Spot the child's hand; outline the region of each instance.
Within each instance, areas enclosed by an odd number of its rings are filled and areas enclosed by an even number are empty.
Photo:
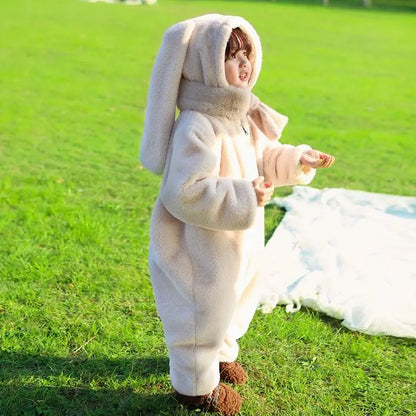
[[[274,185],[271,183],[264,182],[264,178],[265,177],[261,176],[253,180],[252,184],[254,188],[256,194],[257,202],[257,206],[261,207],[267,204],[270,200],[274,191]]]
[[[327,168],[331,166],[335,161],[335,157],[331,155],[323,153],[319,151],[315,150],[306,150],[302,155],[300,161],[302,165],[305,172],[309,171],[312,168]]]

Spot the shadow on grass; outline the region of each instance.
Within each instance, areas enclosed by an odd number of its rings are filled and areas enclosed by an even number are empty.
[[[177,404],[168,386],[161,383],[162,377],[169,372],[168,359],[164,357],[150,357],[134,359],[95,359],[47,357],[0,351],[0,414],[10,416],[19,415],[40,415],[44,416],[57,415],[112,415],[174,415]]]

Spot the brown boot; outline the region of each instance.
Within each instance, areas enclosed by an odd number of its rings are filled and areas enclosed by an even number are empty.
[[[220,362],[220,377],[221,381],[231,383],[237,385],[243,384],[247,381],[248,377],[245,371],[242,366],[235,362]]]
[[[211,393],[200,396],[186,396],[176,392],[176,395],[178,402],[184,405],[198,408],[205,411],[213,412],[217,412],[224,416],[232,416],[239,413],[241,406],[242,400],[240,395],[230,387],[224,384],[220,383]]]

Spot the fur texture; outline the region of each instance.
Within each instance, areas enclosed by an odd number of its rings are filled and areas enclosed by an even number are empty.
[[[248,379],[248,375],[244,369],[241,365],[235,362],[220,362],[220,377],[221,381],[234,384],[235,385],[241,385],[246,383]]]
[[[158,311],[163,322],[169,353],[172,385],[178,393],[188,396],[200,396],[212,391],[219,383],[219,361],[235,361],[238,353],[237,339],[245,333],[258,304],[258,284],[261,274],[264,233],[263,208],[257,207],[256,196],[251,182],[261,174],[277,186],[309,182],[315,173],[303,174],[299,164],[300,154],[308,147],[283,145],[278,141],[287,119],[259,101],[250,93],[261,68],[261,50],[259,38],[251,25],[242,18],[230,16],[208,15],[178,23],[166,32],[155,65],[150,86],[141,155],[142,164],[157,174],[163,172],[162,186],[152,214],[149,257],[149,267]],[[227,41],[233,28],[239,26],[246,32],[253,46],[252,59],[253,72],[248,90],[228,86],[225,78],[224,54]],[[175,105],[181,110],[178,118],[174,124]]]
[[[193,397],[182,395],[177,392],[177,398],[178,402],[187,406],[192,406],[208,412],[217,412],[224,416],[232,416],[238,414],[241,408],[242,400],[240,395],[230,387],[221,383],[210,393],[202,396],[193,396]]]

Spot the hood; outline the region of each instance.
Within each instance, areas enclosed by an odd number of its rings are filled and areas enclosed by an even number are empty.
[[[225,88],[229,86],[225,78],[224,61],[225,49],[230,36],[233,29],[239,27],[246,33],[252,45],[252,51],[250,56],[250,60],[252,64],[252,74],[249,83],[249,89],[251,90],[257,81],[261,67],[262,54],[260,40],[254,28],[243,18],[236,16],[226,16],[215,14],[211,14],[189,20],[195,24],[195,26],[190,39],[184,64],[182,74],[184,78],[190,81],[196,81],[210,87],[221,87]]]
[[[173,25],[165,33],[153,69],[149,87],[144,128],[140,151],[140,160],[144,167],[157,174],[163,173],[175,119],[175,113],[178,99],[179,87],[183,79],[201,84],[206,87],[223,88],[225,93],[235,94],[235,88],[228,85],[225,75],[224,60],[226,46],[233,28],[239,27],[246,33],[252,45],[250,60],[252,64],[252,73],[247,90],[242,90],[249,94],[257,80],[261,69],[262,55],[260,40],[254,28],[243,18],[236,16],[227,16],[216,14],[210,14],[190,19]]]

